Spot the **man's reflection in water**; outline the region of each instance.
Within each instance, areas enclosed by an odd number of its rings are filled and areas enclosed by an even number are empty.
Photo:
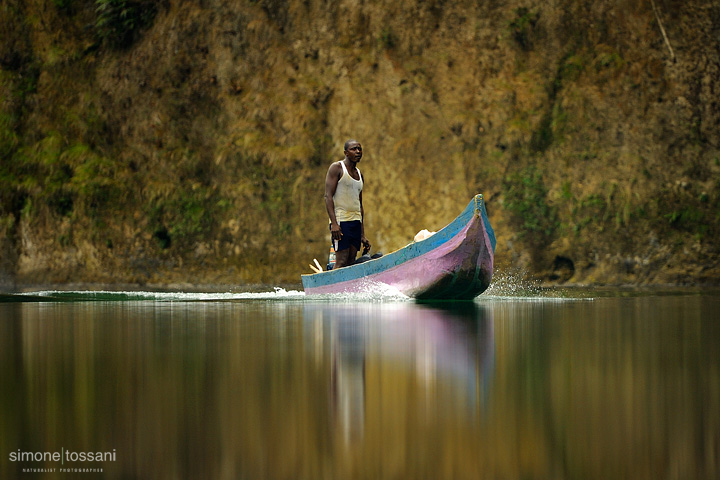
[[[341,318],[333,324],[331,340],[331,406],[333,410],[333,417],[337,422],[346,445],[363,438],[365,421],[365,374],[366,352],[365,347],[366,335],[363,329],[367,326],[365,322],[358,321],[351,318]]]
[[[491,313],[482,306],[470,302],[443,305],[423,305],[414,303],[382,304],[306,305],[304,318],[311,321],[316,355],[322,350],[330,356],[330,408],[333,428],[346,445],[354,445],[365,436],[367,419],[400,417],[409,409],[425,415],[459,415],[472,417],[484,407],[494,364],[494,340]],[[368,398],[372,398],[371,407],[382,411],[368,411]]]

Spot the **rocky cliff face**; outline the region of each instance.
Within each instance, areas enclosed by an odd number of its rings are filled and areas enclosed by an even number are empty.
[[[720,7],[715,1],[560,1],[541,6],[523,2],[414,0],[390,2],[248,0],[244,1],[6,0],[0,7],[0,187],[0,282],[274,283],[297,282],[309,261],[326,257],[327,223],[322,196],[328,164],[341,158],[344,140],[357,137],[364,145],[366,230],[376,250],[391,251],[406,244],[422,228],[438,230],[458,214],[474,193],[484,193],[498,240],[498,269],[520,269],[548,281],[583,283],[715,283],[719,280],[720,167]]]

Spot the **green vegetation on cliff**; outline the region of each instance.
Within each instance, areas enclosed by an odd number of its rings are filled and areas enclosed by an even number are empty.
[[[681,4],[658,1],[658,17],[646,1],[563,2],[539,6],[518,2],[414,1],[375,3],[264,0],[184,2],[137,0],[6,0],[0,12],[0,283],[77,282],[296,282],[309,260],[326,256],[327,226],[321,192],[328,163],[341,157],[344,140],[358,137],[367,151],[361,167],[366,180],[367,231],[375,247],[388,252],[405,244],[422,228],[438,229],[452,219],[474,193],[484,193],[498,238],[498,269],[519,268],[545,279],[576,282],[718,282],[720,257],[715,239],[720,232],[720,109],[718,98],[720,6],[708,0],[695,0]],[[658,22],[663,22],[674,56],[667,50]]]

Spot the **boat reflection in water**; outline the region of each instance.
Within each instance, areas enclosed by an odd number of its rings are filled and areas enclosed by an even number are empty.
[[[306,345],[312,346],[317,365],[330,365],[329,403],[332,428],[335,436],[348,446],[357,446],[368,430],[375,441],[371,445],[383,445],[386,438],[409,434],[411,427],[421,429],[454,417],[463,424],[484,410],[494,366],[494,342],[491,312],[474,303],[448,305],[444,308],[408,303],[380,306],[366,303],[333,305],[309,304],[304,306]]]

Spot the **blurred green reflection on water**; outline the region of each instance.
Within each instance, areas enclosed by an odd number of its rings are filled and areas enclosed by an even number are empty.
[[[480,297],[474,304],[422,305],[396,299],[363,301],[281,297],[112,297],[112,301],[84,301],[82,295],[58,301],[7,301],[0,303],[0,478],[34,478],[24,468],[57,469],[39,478],[68,478],[57,462],[12,462],[11,452],[116,452],[116,462],[75,462],[70,467],[103,468],[102,478],[329,478],[655,479],[720,478],[720,296],[713,294],[606,294],[593,299],[546,296],[531,298]]]

